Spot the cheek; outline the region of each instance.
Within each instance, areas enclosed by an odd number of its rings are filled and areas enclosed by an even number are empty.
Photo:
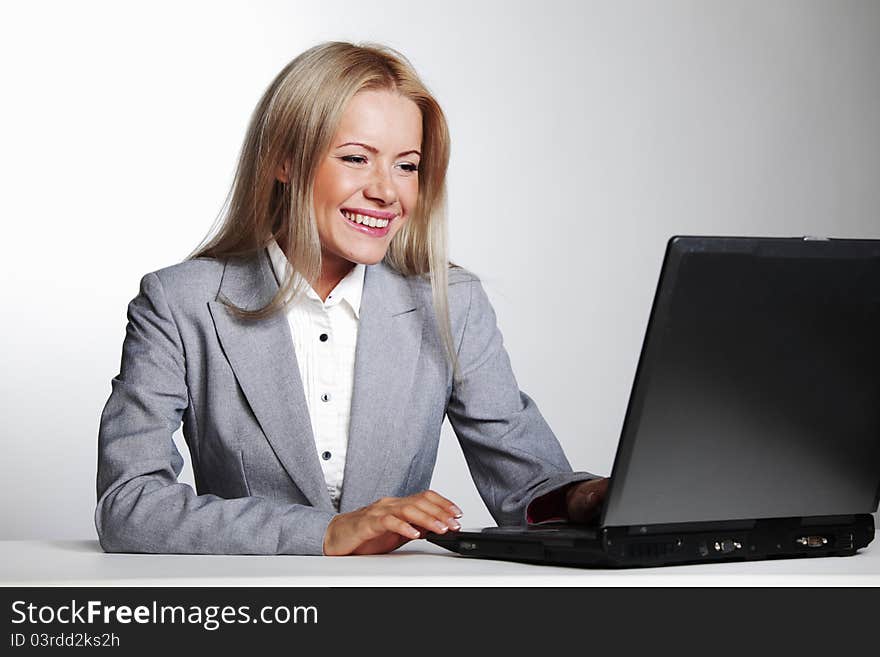
[[[313,193],[315,208],[335,208],[343,204],[356,190],[358,186],[358,182],[352,172],[344,167],[334,167],[330,165],[326,165],[319,168],[315,178]]]

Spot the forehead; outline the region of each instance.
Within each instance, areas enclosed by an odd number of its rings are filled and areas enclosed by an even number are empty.
[[[422,117],[418,106],[411,100],[395,92],[384,90],[367,90],[356,93],[344,110],[336,135],[334,146],[350,141],[364,142],[381,150],[388,149],[397,152],[420,148],[422,133]]]

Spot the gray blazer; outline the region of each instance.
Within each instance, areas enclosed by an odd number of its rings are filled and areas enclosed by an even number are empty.
[[[282,312],[260,323],[237,320],[219,300],[223,298],[252,310],[265,304],[279,288],[266,249],[251,258],[222,261],[205,258],[191,260],[145,275],[138,294],[130,303],[120,371],[99,422],[96,525],[101,545],[107,552],[266,554],[321,554],[326,527],[335,514],[319,463],[288,322]],[[464,380],[454,385],[435,323],[429,283],[403,276],[381,263],[366,268],[359,325],[349,438],[340,513],[354,510],[385,496],[405,496],[429,488],[444,415],[450,419],[481,497],[498,524],[519,524],[530,500],[571,482],[595,477],[588,473],[573,473],[557,441],[532,400],[518,389],[492,308],[479,280],[465,269],[451,268],[449,292],[451,324]],[[184,463],[171,438],[182,421],[198,492],[176,480]]]

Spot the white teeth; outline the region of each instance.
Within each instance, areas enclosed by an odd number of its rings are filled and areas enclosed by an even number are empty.
[[[372,227],[384,228],[388,225],[390,220],[366,216],[349,212],[343,209],[342,214],[348,219],[354,222]]]

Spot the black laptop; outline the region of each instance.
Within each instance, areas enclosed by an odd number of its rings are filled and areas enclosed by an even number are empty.
[[[852,555],[872,541],[880,488],[880,240],[801,238],[672,237],[668,243],[601,517],[595,527],[562,524],[488,528],[428,535],[429,541],[463,555],[548,564],[606,567],[645,566],[779,558]]]

